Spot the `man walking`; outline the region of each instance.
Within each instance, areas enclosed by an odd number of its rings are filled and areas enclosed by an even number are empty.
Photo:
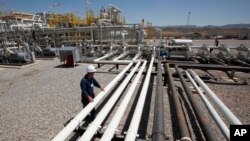
[[[101,89],[101,91],[105,91],[104,90],[101,86],[96,80],[94,77],[94,74],[96,71],[95,67],[93,65],[89,65],[87,68],[87,73],[82,79],[80,83],[80,86],[82,91],[81,96],[82,94],[82,101],[83,107],[87,106],[90,102],[92,102],[95,96],[94,90],[94,86],[95,86]],[[94,108],[90,113],[91,113],[90,117],[89,117],[92,122],[95,119],[96,113],[96,112]]]

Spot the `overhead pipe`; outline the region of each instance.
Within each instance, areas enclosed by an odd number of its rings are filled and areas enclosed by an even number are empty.
[[[133,69],[125,79],[123,82],[115,92],[110,99],[98,114],[93,122],[92,122],[84,133],[79,140],[80,141],[90,141],[99,128],[99,127],[114,105],[115,103],[118,99],[129,82],[131,78],[132,78],[139,66],[141,62],[139,61]]]
[[[154,55],[151,59],[150,65],[149,65],[145,80],[141,91],[140,96],[137,103],[134,113],[134,114],[131,121],[128,131],[126,133],[125,141],[135,141],[135,139],[136,139],[139,126],[139,125],[141,118],[143,110],[143,105],[144,107],[147,92],[150,80],[150,78],[152,70],[154,59]]]
[[[75,118],[71,120],[72,121],[56,135],[52,141],[62,141],[66,140],[69,135],[78,127],[90,112],[105,96],[105,95],[111,91],[111,90],[118,82],[131,67],[133,64],[133,62],[130,62],[114,79],[105,87],[105,91],[101,91],[94,99],[94,101],[88,104]]]
[[[119,107],[116,112],[111,121],[107,127],[105,132],[100,141],[111,141],[111,140],[113,137],[121,120],[126,109],[132,96],[142,74],[146,65],[147,61],[144,61],[144,62],[137,75],[133,81],[133,84],[132,82],[131,86],[125,95],[125,96]]]
[[[202,99],[210,114],[212,116],[216,123],[219,127],[223,134],[226,138],[228,140],[230,140],[230,132],[227,126],[223,121],[212,105],[205,96],[193,79],[188,72],[189,71],[185,71],[185,72],[187,76],[191,82],[193,86],[194,86],[198,93],[201,98]]]
[[[161,61],[158,61],[157,69],[158,67],[157,74],[157,83],[155,99],[155,106],[154,115],[153,126],[152,137],[152,141],[165,141],[165,135],[164,118],[164,110],[163,93],[162,75],[161,65]]]
[[[193,77],[196,81],[204,90],[211,100],[213,100],[213,101],[217,106],[226,118],[230,123],[231,124],[239,125],[242,124],[240,121],[231,111],[216,95],[200,78],[193,70],[188,70]]]
[[[200,106],[196,101],[189,87],[186,82],[177,65],[175,65],[175,68],[178,75],[182,84],[186,94],[190,102],[196,116],[198,120],[200,126],[207,141],[216,141],[217,139],[216,135],[211,127],[210,123],[206,115],[204,115],[203,111]]]
[[[165,71],[167,71],[168,79],[168,81],[174,102],[174,104],[176,112],[177,120],[179,127],[181,139],[181,141],[191,141],[190,135],[188,127],[185,116],[184,112],[182,108],[181,102],[178,94],[176,90],[172,75],[171,71],[170,73],[170,68],[168,62],[165,67]]]

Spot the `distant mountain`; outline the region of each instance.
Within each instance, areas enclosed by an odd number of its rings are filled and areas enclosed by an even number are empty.
[[[220,27],[224,28],[246,28],[250,29],[250,24],[228,24]]]
[[[200,26],[192,25],[188,25],[188,28],[223,28],[225,29],[230,28],[234,28],[238,29],[242,28],[246,28],[250,29],[250,24],[225,24],[227,25],[217,26],[212,25]],[[187,26],[185,25],[178,25],[174,26],[156,26],[159,28],[187,28]]]

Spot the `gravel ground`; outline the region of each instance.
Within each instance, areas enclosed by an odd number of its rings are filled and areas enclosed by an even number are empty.
[[[59,60],[47,61],[42,60],[35,65],[25,67],[21,69],[14,69],[6,68],[0,71],[0,108],[0,140],[9,141],[17,141],[15,140],[29,141],[38,140],[36,141],[50,140],[62,129],[65,122],[79,113],[82,108],[79,83],[82,77],[85,73],[86,64],[81,64],[74,68],[60,68],[55,66],[59,66]],[[96,77],[101,84],[106,85],[114,78],[115,74],[106,74],[96,73]]]
[[[58,59],[53,60],[39,60],[38,63],[24,67],[20,69],[12,68],[0,68],[0,126],[0,140],[9,141],[37,141],[50,140],[62,129],[65,122],[79,113],[82,109],[79,83],[82,77],[86,73],[85,71],[87,64],[81,64],[74,68],[62,68],[57,66],[60,64]],[[216,94],[232,111],[244,124],[250,124],[250,96],[249,98],[250,85],[227,85],[207,83],[208,85]],[[156,77],[151,77],[150,84],[142,117],[138,132],[141,139],[149,139],[152,132],[154,114]],[[171,141],[180,139],[178,132],[176,117],[174,113],[172,100],[168,93],[167,87],[163,86],[164,98],[165,133]],[[191,107],[179,80],[175,79],[176,84],[188,122],[188,126],[193,140],[204,140],[203,136],[200,132],[201,130],[198,124]],[[119,126],[118,135],[124,135],[124,132],[128,129],[130,120],[131,120],[136,103],[139,96],[140,89],[139,84],[136,89]],[[114,69],[109,73],[102,73],[107,71],[114,65],[104,65],[99,70],[101,73],[96,73],[95,76],[99,82],[105,86],[126,66],[120,66],[118,70]],[[208,71],[209,73],[199,70],[195,70],[200,76],[207,75],[213,76],[221,79],[227,78],[226,73],[219,71]],[[212,127],[214,130],[218,139],[222,141],[225,139],[217,126],[210,116],[208,116]],[[103,127],[107,126],[123,98],[125,93],[124,93],[117,102],[115,107],[103,124]],[[250,84],[250,75],[245,73],[236,72],[235,77],[240,80],[245,80]],[[198,94],[193,94],[196,100],[204,111],[204,115],[209,115]],[[220,43],[225,42],[232,43],[228,45],[238,45],[239,40],[221,40]],[[205,41],[194,40],[194,45],[199,45]],[[250,40],[245,41],[239,41],[244,44],[250,45]],[[206,40],[209,45],[213,45],[214,40]],[[99,110],[104,105],[100,104],[97,108]],[[104,132],[106,128],[102,128],[101,131]],[[140,83],[143,83],[143,78],[141,78]],[[223,120],[229,125],[223,116]],[[100,90],[96,89],[97,94]],[[226,82],[231,80],[225,79]]]

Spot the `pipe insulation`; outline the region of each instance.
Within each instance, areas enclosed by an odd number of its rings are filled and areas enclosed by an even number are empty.
[[[141,62],[139,61],[129,74],[122,83],[109,100],[98,114],[93,122],[92,122],[84,133],[79,140],[80,141],[90,141],[99,128],[101,124],[104,120],[120,96],[125,88],[126,87],[133,76],[138,68]]]
[[[219,127],[223,134],[226,138],[228,141],[230,138],[230,132],[227,126],[223,121],[219,115],[211,104],[205,96],[198,86],[195,82],[194,80],[188,72],[189,71],[185,71],[185,72],[187,76],[191,82],[193,86],[194,86],[198,93],[208,110],[210,114],[213,118]]]
[[[111,141],[111,140],[113,137],[121,120],[126,109],[133,94],[138,82],[139,82],[141,76],[143,72],[146,65],[147,61],[144,61],[144,62],[138,73],[133,81],[133,83],[131,85],[124,98],[116,112],[111,121],[107,127],[107,128],[104,134],[100,140],[101,141]]]
[[[133,62],[130,62],[112,81],[105,87],[105,91],[101,91],[94,99],[94,101],[88,104],[75,118],[71,120],[71,122],[56,135],[52,141],[62,141],[66,140],[69,135],[80,125],[83,120],[98,103],[104,98],[106,94],[110,92],[112,89],[124,75],[131,67],[133,64]]]
[[[143,110],[143,105],[144,107],[147,92],[150,80],[153,65],[154,59],[154,55],[151,59],[150,65],[149,65],[145,80],[141,91],[140,96],[137,103],[132,119],[128,130],[125,139],[125,141],[135,141],[135,139],[136,139],[139,126],[139,125],[141,118]]]
[[[210,99],[213,100],[213,101],[219,109],[230,123],[230,124],[241,125],[242,123],[240,121],[231,111],[216,95],[200,78],[193,70],[188,70],[193,77],[196,81],[204,90]]]

